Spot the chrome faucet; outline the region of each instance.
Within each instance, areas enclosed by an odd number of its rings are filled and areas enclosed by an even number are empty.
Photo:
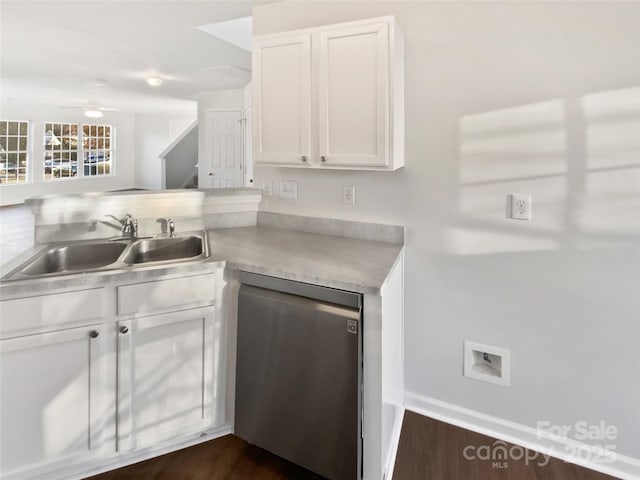
[[[173,219],[174,218],[168,218],[167,220],[169,236],[171,237],[175,237],[176,236],[175,231],[175,223]]]
[[[126,214],[124,218],[120,221],[122,225],[122,230],[120,231],[124,234],[128,233],[131,238],[137,238],[138,234],[138,220],[132,217],[131,214]]]

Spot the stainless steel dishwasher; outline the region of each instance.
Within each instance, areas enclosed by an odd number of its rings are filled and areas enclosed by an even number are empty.
[[[359,294],[244,272],[241,272],[238,305],[238,323],[235,422],[235,434],[253,444],[332,480],[353,480],[361,478],[362,466],[361,408],[362,360],[362,298]]]

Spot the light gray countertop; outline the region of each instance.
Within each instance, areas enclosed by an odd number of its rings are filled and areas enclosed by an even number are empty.
[[[111,281],[141,281],[168,274],[188,274],[207,271],[221,266],[308,283],[367,294],[377,295],[391,269],[397,260],[404,245],[260,226],[211,230],[207,231],[211,257],[207,261],[185,262],[174,264],[131,268],[126,270],[104,271],[45,277],[46,278],[0,281],[0,299],[15,298],[69,288],[89,288],[99,286]],[[24,252],[0,269],[3,276],[43,249],[44,245],[37,245]]]
[[[252,227],[212,230],[208,232],[210,251],[213,256],[225,259],[228,268],[246,271],[367,294],[377,295],[402,249],[404,245],[279,229],[261,226]]]

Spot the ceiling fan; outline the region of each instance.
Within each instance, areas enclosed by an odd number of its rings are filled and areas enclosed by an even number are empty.
[[[247,75],[251,75],[251,71],[245,68],[234,65],[224,64],[226,65],[220,65],[205,67],[204,70],[207,71],[231,77],[243,77]]]

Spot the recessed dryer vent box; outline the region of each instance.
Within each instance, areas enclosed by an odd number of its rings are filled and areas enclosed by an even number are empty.
[[[505,386],[510,386],[510,352],[505,349],[477,343],[466,341],[464,343],[464,376],[487,382]]]

